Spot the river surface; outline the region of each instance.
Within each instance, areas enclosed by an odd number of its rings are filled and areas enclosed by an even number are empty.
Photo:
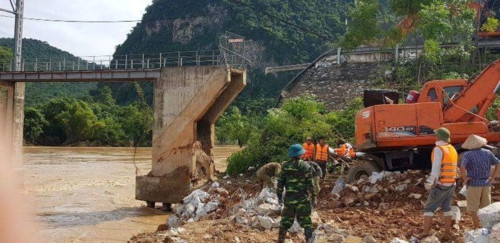
[[[158,225],[165,223],[167,216],[162,210],[147,208],[145,202],[135,200],[135,181],[136,171],[140,174],[147,174],[151,168],[151,148],[96,148],[40,147],[24,147],[24,168],[25,190],[29,203],[33,208],[35,220],[40,228],[34,238],[44,242],[125,242],[138,233],[155,231]],[[214,149],[214,159],[216,163],[216,168],[221,171],[225,170],[225,159],[240,148],[225,146],[221,146]],[[157,202],[157,207],[162,206]]]

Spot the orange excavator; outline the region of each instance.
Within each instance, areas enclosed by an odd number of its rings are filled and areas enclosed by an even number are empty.
[[[365,91],[365,100],[367,96],[367,92],[378,97],[378,101],[365,102],[365,108],[358,112],[355,119],[355,134],[357,151],[364,152],[367,158],[350,169],[348,179],[352,181],[358,179],[364,174],[370,175],[373,171],[388,170],[395,171],[416,168],[431,168],[430,155],[435,143],[434,129],[445,127],[451,132],[451,143],[459,148],[469,135],[474,134],[487,138],[490,143],[500,142],[500,127],[497,121],[489,121],[486,117],[486,112],[493,102],[500,85],[500,59],[487,66],[472,82],[464,79],[448,80],[437,80],[426,82],[420,92],[411,91],[404,104],[387,104],[387,100],[399,100],[395,98],[387,99],[395,93],[387,91]],[[500,109],[496,113],[500,121]]]

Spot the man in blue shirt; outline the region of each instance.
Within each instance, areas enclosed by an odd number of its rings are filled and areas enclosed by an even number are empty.
[[[491,151],[481,148],[487,144],[487,140],[485,138],[475,135],[470,135],[461,147],[470,150],[463,154],[460,168],[463,181],[467,188],[467,210],[471,212],[473,224],[476,229],[481,227],[477,212],[478,210],[491,204],[491,184],[495,182],[495,175],[497,175],[500,170],[499,161]],[[493,165],[495,169],[492,171],[491,169]]]

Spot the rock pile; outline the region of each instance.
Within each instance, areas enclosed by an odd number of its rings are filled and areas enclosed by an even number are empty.
[[[345,184],[344,188],[338,188],[343,183],[336,183],[336,185],[332,191],[332,195],[337,201],[338,207],[365,206],[370,206],[382,210],[389,208],[389,202],[396,201],[409,201],[422,200],[426,191],[423,185],[426,176],[420,171],[410,170],[403,173],[397,172],[390,172],[384,171],[379,173],[375,172],[368,178],[363,178],[350,184]]]
[[[280,219],[279,215],[282,208],[279,204],[277,196],[273,190],[268,188],[264,188],[257,197],[253,197],[247,198],[247,195],[243,192],[241,192],[242,196],[242,200],[240,204],[235,205],[231,210],[230,216],[229,220],[242,225],[247,225],[256,228],[260,228],[265,230],[269,230],[273,228],[278,228],[280,223]]]
[[[177,205],[173,210],[174,214],[168,218],[167,225],[170,228],[176,228],[180,226],[184,222],[194,222],[211,215],[214,216],[222,212],[219,206],[224,205],[228,200],[229,194],[227,190],[219,186],[220,183],[214,182],[208,192],[206,192],[200,189],[195,190],[189,195],[183,199],[183,204]]]

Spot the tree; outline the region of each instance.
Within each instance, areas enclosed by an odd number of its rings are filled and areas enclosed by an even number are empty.
[[[474,20],[474,10],[468,6],[470,1],[456,0],[389,0],[388,5],[384,4],[378,0],[359,0],[350,14],[351,20],[348,26],[348,30],[341,40],[340,43],[342,47],[351,49],[364,44],[374,44],[393,45],[405,41],[407,32],[412,32],[418,37],[422,37],[426,40],[430,40],[427,44],[430,57],[435,59],[440,56],[441,49],[436,50],[435,42],[439,44],[448,43],[454,43],[458,42],[462,47],[466,46],[465,50],[468,50],[472,39]],[[386,17],[391,16],[392,21]]]
[[[472,36],[475,30],[474,25],[474,10],[469,7],[466,1],[458,0],[447,0],[437,1],[437,0],[427,5],[423,5],[418,13],[419,19],[417,26],[417,31],[419,31],[424,39],[424,57],[435,63],[441,63],[444,58],[452,57],[456,61],[470,60],[470,52],[467,51],[472,49]],[[440,44],[455,43],[451,48],[442,48]]]
[[[389,4],[392,10],[399,16],[406,16],[404,17],[412,16],[419,13],[423,6],[429,5],[431,3],[435,1],[433,0],[389,0]]]
[[[67,110],[69,105],[74,102],[76,102],[75,100],[67,97],[53,99],[46,103],[41,106],[41,110],[43,115],[47,121],[48,125],[46,127],[43,131],[42,135],[43,139],[40,139],[40,145],[62,145],[66,140],[66,136],[65,129],[64,125],[61,120],[57,118],[60,113]]]
[[[99,121],[87,103],[83,101],[76,101],[66,106],[67,109],[63,111],[55,117],[63,126],[67,139],[65,143],[70,144],[77,142],[84,141],[89,141],[94,138],[95,131],[104,126],[104,123]]]
[[[232,107],[229,113],[226,114],[221,117],[219,122],[219,126],[216,132],[219,138],[226,142],[231,141],[236,141],[239,146],[241,147],[247,144],[255,130],[257,130],[257,128],[251,124],[249,117],[242,115],[240,111],[237,107]]]
[[[0,71],[5,71],[10,70],[12,63],[13,55],[13,51],[10,49],[3,46],[0,46]]]
[[[350,17],[351,19],[348,25],[347,31],[340,41],[340,46],[347,49],[353,49],[361,45],[365,44],[372,43],[379,39],[383,31],[378,23],[377,13],[381,7],[378,0],[360,0],[355,2],[355,7],[350,13]]]
[[[152,141],[148,138],[151,138],[152,134],[153,116],[153,112],[151,107],[142,105],[138,103],[134,103],[129,105],[123,109],[121,117],[122,117],[121,121],[126,138],[133,143],[134,146],[139,145],[150,145]]]
[[[33,144],[37,144],[37,142],[44,129],[48,124],[47,120],[45,118],[40,110],[36,108],[32,107],[28,107],[25,109],[24,124],[24,138],[28,143]]]

